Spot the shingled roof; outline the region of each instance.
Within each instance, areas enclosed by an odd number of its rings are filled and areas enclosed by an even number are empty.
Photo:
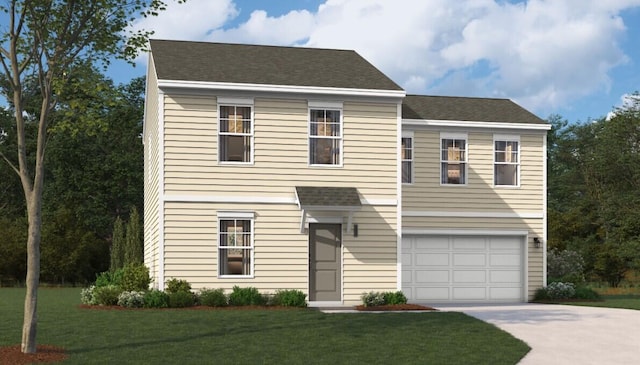
[[[402,110],[402,119],[440,120],[463,121],[492,122],[513,123],[546,124],[546,122],[509,99],[463,97],[435,96],[407,95],[403,101]]]
[[[380,90],[403,91],[403,89],[353,50],[342,50],[218,43],[160,40],[151,40],[150,45],[158,79],[163,80],[275,85]]]

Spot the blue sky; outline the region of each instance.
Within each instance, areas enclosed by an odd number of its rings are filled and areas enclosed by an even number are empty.
[[[168,10],[155,18],[141,19],[134,27],[156,31],[154,38],[297,46],[354,49],[411,93],[434,95],[448,95],[510,98],[543,118],[557,113],[572,122],[585,121],[603,116],[622,103],[624,95],[640,90],[640,0],[540,0],[518,1],[494,0],[289,0],[268,1],[248,0],[188,0],[185,5],[170,4]],[[146,58],[141,56],[135,69],[118,62],[110,71],[110,76],[120,83],[144,73]]]

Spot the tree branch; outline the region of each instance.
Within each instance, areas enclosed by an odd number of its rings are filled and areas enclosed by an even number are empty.
[[[0,152],[0,158],[1,156],[14,171],[19,177],[20,175],[20,170],[3,154],[5,153]]]

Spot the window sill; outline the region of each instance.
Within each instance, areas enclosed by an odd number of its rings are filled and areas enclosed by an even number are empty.
[[[256,277],[253,275],[218,275],[218,279],[252,279]]]

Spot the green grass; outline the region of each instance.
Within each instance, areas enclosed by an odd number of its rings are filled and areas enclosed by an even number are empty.
[[[567,302],[562,304],[585,306],[599,307],[620,308],[627,309],[640,310],[640,295],[607,295],[602,297],[603,301],[585,302]]]
[[[493,326],[460,313],[444,312],[433,313],[327,314],[308,309],[273,310],[92,310],[79,308],[79,289],[70,288],[39,290],[38,343],[65,347],[70,357],[64,364],[105,364],[124,363],[147,364],[169,363],[192,364],[214,363],[219,364],[374,364],[515,364],[530,350],[526,344]],[[23,289],[0,289],[0,346],[19,344],[22,319]]]

